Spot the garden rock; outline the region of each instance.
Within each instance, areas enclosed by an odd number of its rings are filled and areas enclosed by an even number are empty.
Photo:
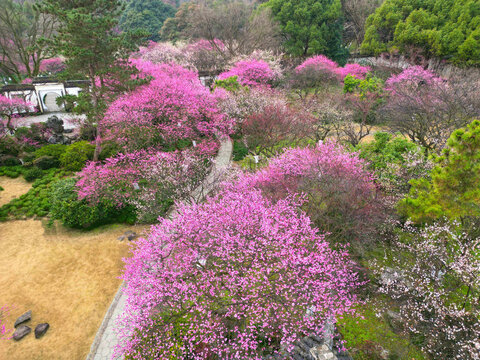
[[[63,120],[54,115],[54,116],[49,117],[45,125],[46,125],[47,128],[51,129],[54,133],[55,134],[62,134],[64,131],[64,124]]]
[[[35,338],[37,339],[41,337],[46,333],[49,328],[49,324],[47,323],[41,323],[43,324],[38,324],[35,329],[34,334],[35,332]]]
[[[53,144],[62,144],[67,145],[71,143],[71,140],[67,137],[66,137],[61,134],[54,134],[48,139],[48,143]]]
[[[139,236],[134,232],[130,230],[129,230],[125,232],[123,238],[120,240],[120,237],[119,239],[120,241],[124,240],[126,237],[130,242]]]
[[[126,238],[126,236],[124,235],[122,235],[118,237],[119,242],[120,241],[124,241]]]
[[[12,340],[18,341],[25,337],[26,336],[31,332],[31,328],[25,325],[22,325],[17,328],[12,337],[14,339]]]
[[[72,128],[68,129],[64,129],[63,133],[65,134],[69,134],[73,132],[75,130]]]
[[[14,324],[15,329],[18,325],[19,325],[30,320],[31,320],[32,315],[32,311],[31,310],[18,317]]]

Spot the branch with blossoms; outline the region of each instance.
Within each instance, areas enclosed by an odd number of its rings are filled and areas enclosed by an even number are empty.
[[[85,199],[89,202],[94,204],[106,199],[110,200],[119,207],[130,205],[136,209],[138,221],[147,222],[156,222],[159,216],[164,215],[175,201],[183,200],[189,198],[190,194],[201,182],[208,172],[210,162],[219,145],[214,142],[206,142],[201,144],[196,148],[173,152],[163,152],[156,150],[141,150],[124,154],[120,154],[115,157],[106,159],[104,163],[91,162],[80,172],[77,184],[79,199]]]
[[[377,262],[373,264],[378,275],[383,275],[382,285],[379,290],[397,301],[401,317],[404,322],[404,331],[408,334],[416,334],[424,338],[421,347],[435,359],[475,360],[480,351],[480,297],[480,260],[478,256],[480,249],[480,239],[471,239],[463,232],[457,223],[435,224],[420,230],[407,224],[400,236],[393,246],[395,252],[390,254],[391,262],[390,269]],[[393,272],[393,276],[385,276],[386,272]]]
[[[264,354],[278,354],[292,350],[296,341],[306,334],[321,333],[325,320],[352,311],[356,300],[354,289],[360,285],[346,251],[331,249],[304,213],[298,211],[299,202],[291,198],[272,203],[257,190],[231,185],[203,204],[183,205],[179,207],[177,216],[172,220],[164,220],[152,230],[148,238],[139,240],[132,258],[128,259],[124,278],[126,282],[127,308],[123,321],[127,326],[119,330],[123,340],[118,350],[125,355],[140,359],[156,358],[229,359],[261,359]]]

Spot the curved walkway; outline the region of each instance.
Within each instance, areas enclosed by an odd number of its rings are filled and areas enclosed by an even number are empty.
[[[118,343],[118,339],[114,330],[116,326],[116,320],[124,311],[126,301],[126,297],[122,291],[124,284],[122,284],[114,298],[107,312],[91,346],[89,355],[87,356],[87,360],[109,360],[113,359],[114,350]],[[221,140],[220,148],[211,171],[200,186],[194,190],[191,197],[195,201],[199,201],[211,192],[216,185],[219,174],[223,173],[229,165],[232,153],[233,146],[230,139],[226,138]],[[170,217],[175,214],[175,207],[169,213]]]

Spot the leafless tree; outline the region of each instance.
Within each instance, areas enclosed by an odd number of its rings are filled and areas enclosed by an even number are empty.
[[[439,151],[445,144],[450,135],[454,130],[464,126],[480,115],[480,82],[468,81],[458,78],[453,78],[447,81],[430,84],[418,84],[418,86],[401,86],[395,87],[394,92],[391,94],[381,112],[392,132],[399,132],[408,137],[415,142],[429,150]]]
[[[383,0],[342,0],[342,5],[345,16],[345,39],[348,43],[353,41],[359,46],[363,41],[365,30],[365,22],[369,15],[373,13],[378,6],[380,6]]]
[[[225,57],[233,57],[242,54],[248,54],[257,49],[276,49],[280,44],[279,30],[277,25],[273,21],[272,17],[268,9],[260,10],[256,10],[254,4],[242,1],[229,1],[215,2],[206,0],[197,5],[196,11],[189,13],[188,26],[187,31],[190,38],[202,38],[207,40]],[[216,40],[220,40],[224,46],[223,48]]]
[[[39,38],[50,38],[55,30],[55,20],[50,16],[42,14],[35,10],[34,1],[30,0],[0,0],[0,73],[8,77],[19,80],[23,73],[30,78],[39,74],[41,61],[48,57],[44,47],[39,43]]]

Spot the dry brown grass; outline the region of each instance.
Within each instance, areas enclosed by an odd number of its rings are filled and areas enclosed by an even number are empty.
[[[118,242],[117,237],[132,227],[120,226],[113,226],[88,232],[67,230],[61,227],[46,230],[40,221],[29,220],[27,221],[12,221],[0,224],[0,305],[14,306],[6,320],[7,327],[12,328],[16,317],[29,310],[33,312],[32,321],[26,324],[33,328],[39,323],[48,322],[51,327],[43,338],[36,340],[33,333],[18,342],[11,340],[0,340],[0,359],[21,360],[85,359],[98,328],[121,282],[118,278],[123,267],[122,258],[129,254],[127,242]],[[144,229],[137,226],[134,230],[139,233]]]
[[[18,197],[28,192],[31,188],[31,184],[27,182],[21,177],[13,179],[1,176],[0,179],[0,186],[5,189],[0,192],[0,207],[8,203],[13,199]]]

